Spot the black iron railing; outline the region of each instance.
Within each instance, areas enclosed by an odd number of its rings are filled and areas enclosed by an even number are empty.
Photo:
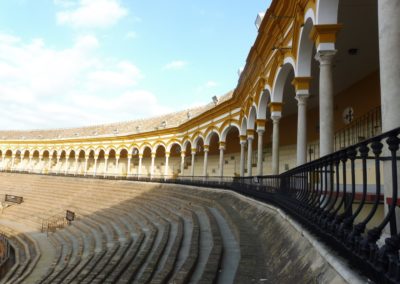
[[[334,150],[337,151],[381,134],[382,132],[381,105],[377,107],[372,109],[363,115],[358,117],[353,120],[349,124],[344,127],[337,130],[334,135]],[[308,153],[307,157],[308,161],[315,160],[320,157],[319,141],[315,141],[308,144],[307,148]]]
[[[400,236],[397,225],[400,220],[396,213],[400,204],[398,192],[398,176],[400,172],[399,156],[400,128],[393,130],[358,143],[298,167],[279,175],[271,176],[236,177],[171,176],[101,175],[95,178],[118,179],[170,183],[231,189],[242,194],[273,204],[285,211],[347,258],[351,264],[364,272],[368,277],[380,283],[400,283]],[[70,176],[93,178],[89,173],[87,176],[75,175]]]
[[[274,204],[280,207],[347,257],[351,263],[361,269],[374,280],[380,283],[400,283],[400,263],[399,259],[400,237],[397,226],[400,217],[396,215],[396,209],[400,203],[398,197],[398,177],[400,170],[399,160],[400,128],[394,130],[364,141],[299,167],[293,169],[278,176],[236,178],[232,186],[234,190]],[[385,190],[386,201],[382,199]],[[382,206],[387,206],[382,214]]]

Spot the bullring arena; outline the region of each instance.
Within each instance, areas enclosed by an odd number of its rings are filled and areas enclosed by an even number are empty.
[[[400,283],[399,197],[398,192],[400,129],[400,0],[274,0],[266,11],[257,16],[258,35],[248,54],[246,64],[234,89],[206,105],[146,119],[68,129],[0,131],[0,193],[2,197],[0,223],[0,283],[366,283]]]

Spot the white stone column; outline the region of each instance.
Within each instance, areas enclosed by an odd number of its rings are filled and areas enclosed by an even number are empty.
[[[298,102],[298,107],[297,130],[297,150],[296,154],[297,156],[297,165],[299,166],[307,162],[307,101],[309,97],[309,92],[310,84],[312,77],[297,77],[291,82],[295,88],[296,92],[296,97],[295,97]]]
[[[155,161],[156,153],[151,153],[151,162],[150,173],[150,177],[152,178],[154,174],[154,169]]]
[[[59,174],[60,166],[60,159],[61,159],[60,155],[57,155],[56,157],[56,161],[55,170],[56,174]]]
[[[307,103],[308,95],[296,95],[296,99],[298,102],[298,118],[297,125],[298,123],[297,130],[297,164],[298,166],[306,163],[307,161],[307,118],[306,114],[307,110]]]
[[[191,155],[192,155],[191,160],[191,176],[194,177],[194,171],[195,167],[194,169],[195,158],[196,152],[196,148],[192,148]]]
[[[334,151],[334,116],[333,112],[334,108],[334,93],[333,86],[332,65],[333,59],[337,51],[335,50],[321,50],[317,52],[315,59],[320,62],[320,72],[319,95],[319,105],[320,121],[319,125],[320,131],[320,155],[321,157],[331,153]]]
[[[93,176],[96,176],[97,168],[97,162],[98,158],[95,157],[94,160],[94,169]]]
[[[164,177],[167,177],[169,172],[169,162],[170,152],[166,152],[165,155],[165,164],[164,173]]]
[[[127,173],[128,177],[131,173],[131,155],[128,155],[127,171]]]
[[[43,155],[39,155],[39,159],[38,161],[39,167],[41,167],[40,169],[40,173],[43,173],[44,168],[44,164]]]
[[[252,145],[254,137],[254,130],[248,130],[247,133],[248,146],[247,159],[247,176],[252,176]]]
[[[241,148],[240,157],[240,176],[243,177],[245,176],[245,148],[247,141],[247,139],[245,135],[241,135],[240,138],[240,144]]]
[[[377,0],[378,10],[379,49],[381,99],[382,123],[382,132],[386,132],[398,127],[400,127],[400,37],[400,0]],[[392,165],[390,161],[383,161],[384,184],[385,214],[389,211],[386,202],[387,198],[392,198],[393,188]],[[397,229],[399,232],[400,224],[400,214],[398,206],[396,212]],[[397,176],[399,181],[400,173],[400,164],[397,160]],[[384,149],[383,156],[390,156],[390,152]],[[389,233],[389,229],[385,228],[385,232]],[[396,154],[399,155],[399,150]]]
[[[31,154],[29,158],[29,163],[27,167],[28,168],[28,172],[32,172],[33,168],[33,164],[32,161],[33,157]]]
[[[219,176],[222,178],[224,175],[224,158],[225,142],[223,141],[222,140],[219,144],[220,155],[219,156]]]
[[[51,171],[52,161],[52,157],[49,156],[48,167],[48,173],[52,172]]]
[[[273,128],[272,147],[272,174],[275,175],[279,174],[279,122],[281,117],[276,115],[271,117],[271,118],[273,122]]]
[[[138,177],[142,176],[141,175],[142,168],[142,164],[143,154],[139,154],[139,158],[138,169]]]
[[[89,158],[85,158],[84,172],[84,176],[88,175],[87,174],[87,170],[88,162]]]
[[[182,151],[181,154],[180,170],[180,172],[183,177],[184,169],[184,165],[186,152],[184,151]]]
[[[204,152],[203,169],[203,177],[207,178],[208,166],[208,159],[209,145],[204,145]]]
[[[69,158],[70,157],[66,156],[66,160],[65,173],[66,175],[68,172],[69,162]]]
[[[74,172],[75,170],[75,175],[78,174],[79,164],[79,156],[75,158],[75,169]]]
[[[115,175],[119,175],[119,162],[120,156],[118,155],[117,154],[115,160],[116,158],[115,172],[114,170]]]
[[[391,130],[400,126],[400,42],[400,0],[378,0],[378,17],[379,39],[380,84],[381,88],[382,127],[382,131],[385,132]]]
[[[105,155],[105,161],[104,172],[103,176],[105,177],[108,173],[108,155]]]
[[[11,160],[11,169],[10,167],[11,171],[12,171],[14,167],[15,159],[15,155],[12,155]]]
[[[258,176],[262,176],[263,174],[263,137],[265,130],[265,120],[263,120],[259,119],[258,121],[257,119],[257,124],[258,144],[257,163],[257,174]]]
[[[272,174],[275,175],[279,174],[279,140],[280,136],[279,131],[279,122],[281,117],[282,109],[282,103],[280,102],[271,102],[270,105],[271,118],[273,123],[272,144]]]
[[[19,171],[23,171],[24,157],[25,156],[21,156],[20,163],[18,169]]]

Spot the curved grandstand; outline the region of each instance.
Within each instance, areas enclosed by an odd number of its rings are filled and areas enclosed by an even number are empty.
[[[367,281],[366,277],[379,283],[400,283],[399,235],[398,194],[400,128],[400,32],[400,1],[385,0],[274,0],[268,10],[257,17],[258,36],[248,55],[245,67],[234,90],[208,105],[148,119],[79,128],[25,131],[0,131],[0,193],[3,197],[0,225],[0,283],[333,283]]]

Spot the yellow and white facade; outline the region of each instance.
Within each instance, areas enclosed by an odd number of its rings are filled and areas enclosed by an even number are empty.
[[[97,175],[182,176],[244,176],[277,174],[313,159],[377,134],[400,126],[400,5],[398,0],[351,0],[347,1],[329,0],[274,0],[260,22],[257,38],[248,55],[246,65],[234,90],[221,98],[217,103],[160,117],[123,123],[79,128],[42,131],[0,131],[0,168],[5,170],[66,174]]]

